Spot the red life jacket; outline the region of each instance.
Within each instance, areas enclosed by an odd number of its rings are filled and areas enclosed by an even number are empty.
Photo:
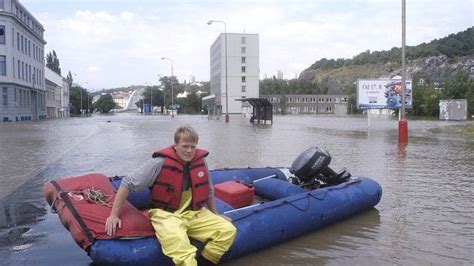
[[[156,178],[151,190],[150,199],[152,206],[158,208],[168,211],[173,212],[178,209],[181,200],[185,166],[178,157],[173,145],[160,151],[155,152],[152,157],[163,157],[164,161],[161,171]],[[206,204],[209,193],[209,176],[204,159],[208,154],[207,150],[197,149],[194,158],[189,164],[190,186],[192,190],[192,198],[191,209],[198,210]]]

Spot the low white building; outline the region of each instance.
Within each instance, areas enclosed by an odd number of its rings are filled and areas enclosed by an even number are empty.
[[[131,92],[120,91],[116,91],[111,94],[112,96],[113,101],[116,103],[117,107],[117,109],[124,109],[127,105],[130,93]]]
[[[60,118],[69,117],[69,101],[70,89],[67,80],[60,75],[46,67],[45,68],[45,74],[46,96],[46,102],[47,118]]]

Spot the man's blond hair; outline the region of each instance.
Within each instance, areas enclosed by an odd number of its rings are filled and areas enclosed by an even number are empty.
[[[199,140],[199,137],[197,132],[190,126],[183,126],[178,128],[177,129],[174,136],[175,145],[176,144],[178,144],[182,139],[184,140],[193,142],[197,144]]]

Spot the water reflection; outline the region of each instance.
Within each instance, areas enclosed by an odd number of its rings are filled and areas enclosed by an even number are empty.
[[[8,250],[17,252],[25,250],[31,247],[34,243],[39,241],[45,234],[35,232],[31,229],[34,224],[42,220],[47,211],[42,195],[41,190],[44,179],[43,175],[37,175],[30,181],[22,185],[6,197],[0,200],[0,231],[0,250]]]

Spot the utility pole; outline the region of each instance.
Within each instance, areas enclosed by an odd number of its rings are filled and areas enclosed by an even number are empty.
[[[407,120],[405,117],[405,101],[406,79],[405,51],[406,39],[406,0],[402,0],[402,52],[401,56],[402,62],[402,70],[401,93],[401,101],[399,127],[399,144],[404,144],[408,143],[408,125]]]
[[[162,56],[161,60],[166,60],[170,61],[171,65],[171,76],[170,80],[171,84],[171,110],[172,118],[174,118],[174,110],[175,106],[174,106],[173,84],[173,79],[172,81],[173,75],[173,60],[171,58],[163,57]]]

